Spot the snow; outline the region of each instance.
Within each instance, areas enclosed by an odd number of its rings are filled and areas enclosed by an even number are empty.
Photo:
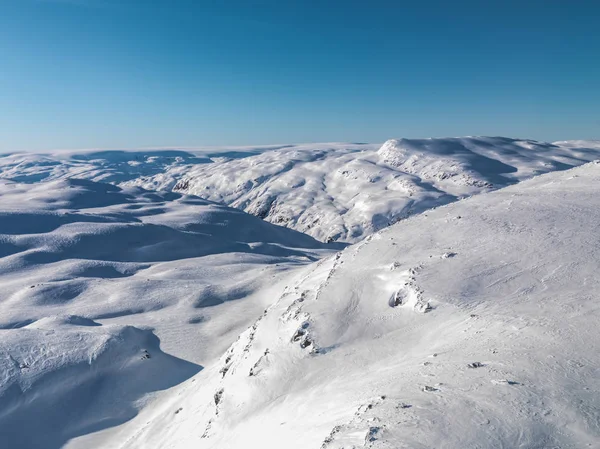
[[[201,370],[200,366],[166,354],[160,350],[157,337],[148,330],[143,330],[130,326],[102,326],[96,322],[79,317],[70,316],[63,318],[43,319],[20,329],[3,332],[0,368],[2,375],[2,410],[0,414],[2,440],[4,447],[60,447],[72,438],[125,422],[137,414],[134,405],[145,393],[167,389]]]
[[[598,313],[600,226],[599,165],[600,144],[587,141],[544,143],[512,138],[396,139],[382,144],[312,144],[257,148],[17,153],[0,158],[0,446],[31,448],[339,448],[594,447],[600,439],[600,377]],[[357,242],[351,246],[324,240]]]
[[[569,171],[542,176],[499,191],[481,195],[410,218],[307,268],[303,268],[252,326],[215,363],[172,391],[168,399],[153,405],[118,434],[119,439],[128,438],[126,447],[303,448],[309,447],[444,448],[485,447],[570,448],[593,447],[599,440],[600,381],[598,359],[600,341],[597,266],[600,230],[600,164],[591,164]],[[406,291],[410,300],[391,308],[388,299],[396,291]],[[429,312],[416,306],[419,300],[430,305]]]
[[[2,287],[0,306],[0,434],[7,447],[40,448],[62,447],[68,440],[125,422],[135,416],[152,393],[174,386],[201,370],[203,363],[217,357],[263,307],[261,295],[246,303],[235,304],[242,298],[251,297],[260,286],[268,296],[268,289],[289,268],[305,264],[333,251],[325,245],[293,230],[277,227],[245,213],[206,200],[170,192],[152,192],[139,188],[124,188],[86,180],[72,179],[30,184],[0,181],[0,283]]]
[[[275,224],[285,226],[310,235],[321,241],[358,242],[368,235],[410,215],[472,195],[504,187],[542,173],[566,169],[600,158],[600,146],[597,142],[571,141],[548,143],[499,137],[466,137],[456,138],[390,140],[382,145],[362,144],[339,144],[282,145],[277,147],[186,150],[60,152],[46,155],[13,154],[0,159],[1,176],[22,182],[71,178],[80,178],[131,186],[140,186],[150,190],[172,190],[196,195],[237,208]]]
[[[501,138],[459,138],[455,139],[390,140],[378,149],[372,148],[315,149],[284,148],[250,157],[197,166],[187,172],[173,188],[233,206],[277,224],[293,228],[323,241],[357,242],[372,233],[410,215],[475,194],[506,186],[545,172],[569,168],[600,157],[600,147],[581,150],[532,141]]]

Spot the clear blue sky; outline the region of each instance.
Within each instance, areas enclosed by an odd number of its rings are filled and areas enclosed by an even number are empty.
[[[231,145],[331,141],[383,141],[388,138],[472,135],[504,135],[545,140],[600,138],[600,1],[564,0],[391,1],[231,0],[0,0],[0,150],[169,146]]]

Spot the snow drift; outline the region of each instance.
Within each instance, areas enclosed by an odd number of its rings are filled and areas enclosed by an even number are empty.
[[[104,326],[83,317],[68,316],[43,319],[22,328],[4,331],[0,343],[0,398],[2,402],[0,409],[0,431],[4,446],[18,448],[59,448],[73,438],[126,422],[137,414],[138,401],[151,392],[167,389],[183,381],[199,371],[202,367],[169,355],[160,350],[158,338],[149,331],[129,326]]]

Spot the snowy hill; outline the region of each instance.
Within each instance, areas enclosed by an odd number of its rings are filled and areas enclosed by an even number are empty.
[[[539,174],[568,168],[600,158],[600,148],[580,142],[575,148],[531,141],[502,138],[447,138],[449,139],[390,140],[378,149],[354,148],[315,151],[293,148],[284,148],[241,159],[228,160],[194,167],[174,186],[174,190],[191,193],[241,209],[270,221],[308,234],[322,241],[338,241],[357,242],[369,234],[413,214],[475,194],[503,187]]]
[[[502,138],[391,140],[382,145],[322,144],[222,150],[69,152],[0,155],[0,446],[20,448],[322,448],[572,448],[593,447],[600,438],[598,265],[600,242],[600,164],[585,162],[600,158],[600,143],[580,141],[548,143]],[[351,246],[326,240],[359,242]]]
[[[270,298],[267,291],[292,267],[298,267],[332,252],[327,246],[293,230],[277,227],[241,211],[198,198],[170,192],[152,192],[139,188],[125,188],[84,180],[73,179],[31,184],[0,181],[0,431],[2,446],[18,448],[61,448],[69,439],[123,423],[133,417],[153,393],[176,385],[202,369],[202,365],[219,356],[241,330],[248,326]],[[253,301],[236,301],[248,297]]]
[[[600,378],[598,354],[600,350],[598,261],[600,257],[600,164],[594,163],[568,171],[550,174],[491,193],[470,198],[405,220],[327,259],[300,270],[265,311],[217,361],[155,403],[116,434],[106,434],[96,442],[112,447],[122,440],[127,448],[237,448],[241,447],[323,449],[360,447],[383,448],[594,448],[600,440]],[[70,446],[86,448],[85,439]]]
[[[577,141],[552,144],[540,142],[497,137],[467,137],[463,138],[390,140],[383,145],[341,144],[288,145],[277,147],[196,150],[182,151],[138,151],[66,152],[43,155],[17,154],[0,157],[0,176],[22,182],[48,181],[69,178],[81,178],[127,186],[140,186],[150,190],[171,190],[192,194],[242,210],[276,224],[288,227],[312,236],[321,241],[358,242],[369,234],[416,213],[472,195],[503,187],[542,173],[566,169],[600,158],[600,145],[596,142]]]

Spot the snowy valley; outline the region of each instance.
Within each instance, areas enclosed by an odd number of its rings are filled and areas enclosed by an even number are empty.
[[[393,139],[381,145],[367,144],[328,144],[286,145],[275,147],[214,148],[203,150],[185,150],[56,152],[52,154],[17,153],[0,158],[0,177],[26,183],[75,178],[162,191],[174,191],[195,195],[239,209],[278,225],[289,227],[323,241],[357,242],[372,233],[411,215],[476,194],[504,187],[540,174],[569,168],[600,158],[600,143],[591,141],[571,141],[551,143],[498,137],[467,137],[439,139]]]
[[[518,139],[471,137],[446,139],[391,140],[383,144],[322,144],[180,150],[53,152],[0,154],[0,442],[14,448],[359,448],[594,448],[600,440],[600,339],[599,318],[600,202],[600,142],[579,141],[545,143]]]

